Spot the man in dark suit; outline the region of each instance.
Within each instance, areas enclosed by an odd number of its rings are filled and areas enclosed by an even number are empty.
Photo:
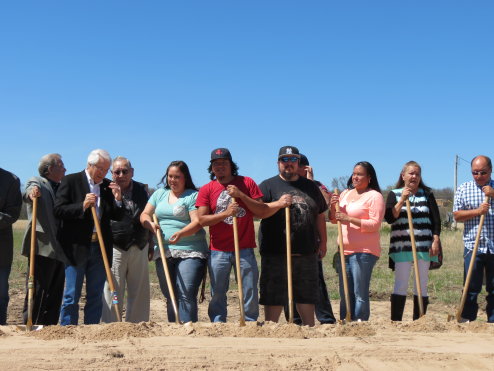
[[[60,325],[77,325],[79,303],[84,277],[86,278],[86,303],[84,309],[84,324],[94,324],[99,323],[102,311],[102,296],[106,275],[92,214],[91,207],[95,206],[100,223],[106,251],[110,265],[112,260],[112,234],[110,224],[111,219],[120,220],[124,214],[121,205],[121,191],[118,185],[104,178],[110,168],[111,158],[109,153],[100,149],[92,151],[88,156],[87,167],[84,171],[64,177],[58,190],[55,205],[55,216],[61,220],[61,226],[59,230],[59,241],[69,261],[65,268],[65,277],[66,283],[60,317]]]
[[[18,218],[20,214],[22,203],[22,198],[20,190],[20,181],[15,175],[1,168],[0,169],[0,325],[6,325],[7,311],[9,299],[9,286],[8,281],[11,269],[13,258],[13,236],[12,225]]]
[[[57,191],[66,170],[60,154],[52,153],[42,157],[38,165],[39,176],[31,177],[26,184],[23,198],[27,205],[29,220],[24,237],[22,254],[30,258],[31,233],[32,227],[31,223],[33,198],[38,198],[36,233],[36,253],[34,261],[34,297],[32,318],[35,325],[56,325],[59,318],[65,279],[65,264],[69,263],[57,239],[57,234],[60,224],[54,213],[54,204]],[[28,295],[26,294],[23,311],[24,323],[27,323]]]

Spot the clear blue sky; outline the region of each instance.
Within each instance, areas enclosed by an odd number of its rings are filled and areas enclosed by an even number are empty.
[[[196,185],[207,183],[210,151],[216,147],[229,147],[242,173],[260,181],[275,174],[278,147],[293,144],[309,157],[317,179],[329,185],[332,178],[350,174],[356,161],[367,160],[375,165],[382,188],[395,182],[403,163],[412,159],[422,164],[424,181],[434,187],[452,187],[455,153],[468,161],[479,152],[493,157],[494,79],[494,1],[253,1],[76,1],[43,1],[3,1],[0,6],[0,117],[1,137],[0,166],[17,174],[23,182],[36,173],[38,159],[45,153],[61,152],[69,173],[83,170],[88,153],[95,148],[105,148],[113,155],[129,156],[136,170],[135,179],[155,186],[171,160],[183,159],[189,164]],[[471,179],[468,164],[462,160],[459,172],[459,182]]]

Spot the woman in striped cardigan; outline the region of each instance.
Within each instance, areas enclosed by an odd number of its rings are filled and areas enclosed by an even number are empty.
[[[413,263],[412,248],[406,207],[405,203],[408,198],[410,202],[417,254],[421,289],[425,313],[428,303],[427,288],[429,267],[431,261],[437,261],[437,256],[439,252],[441,225],[439,211],[435,198],[430,189],[422,181],[420,164],[412,160],[404,165],[395,188],[388,195],[386,205],[385,219],[391,226],[390,245],[389,256],[394,263],[395,277],[394,291],[391,297],[391,320],[401,322],[405,305],[409,278]],[[419,312],[417,290],[414,280],[414,301],[413,320],[419,319]]]

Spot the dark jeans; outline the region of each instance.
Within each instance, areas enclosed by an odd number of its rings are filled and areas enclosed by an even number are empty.
[[[322,324],[333,324],[337,322],[333,313],[332,307],[325,282],[324,277],[322,260],[318,260],[318,278],[319,296],[319,300],[315,307],[315,314],[318,321]],[[302,325],[302,320],[294,304],[294,323]],[[284,311],[286,319],[288,320],[289,312],[288,305],[285,305]]]
[[[34,325],[57,325],[59,318],[63,295],[65,276],[65,268],[63,263],[54,259],[36,255],[35,259],[33,311],[32,318]],[[28,303],[28,292],[27,285],[29,277],[29,264],[26,282],[26,295],[24,303],[23,314],[24,323],[27,322],[28,315],[27,311]]]
[[[494,323],[494,254],[477,254],[476,256],[470,283],[467,292],[465,304],[462,313],[462,317],[471,321],[474,321],[477,317],[478,308],[477,297],[480,293],[482,289],[483,278],[485,273],[486,278],[487,304],[486,310],[488,323]],[[465,251],[464,266],[464,281],[465,281],[472,254],[472,251]]]
[[[9,283],[8,281],[11,269],[11,265],[7,267],[0,267],[0,325],[5,325],[7,318],[7,311],[9,300]]]

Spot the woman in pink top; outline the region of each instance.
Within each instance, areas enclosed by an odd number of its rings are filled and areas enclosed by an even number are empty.
[[[385,207],[375,170],[369,162],[359,162],[354,166],[353,173],[347,184],[348,189],[342,192],[340,196],[333,194],[331,201],[331,223],[342,222],[343,241],[350,300],[351,316],[352,320],[358,320],[367,321],[370,315],[369,294],[370,280],[373,268],[380,255],[380,238],[379,231],[384,215]],[[344,319],[346,315],[346,309],[342,279],[340,275],[340,319]],[[336,205],[338,201],[340,206],[340,212],[336,212]]]

